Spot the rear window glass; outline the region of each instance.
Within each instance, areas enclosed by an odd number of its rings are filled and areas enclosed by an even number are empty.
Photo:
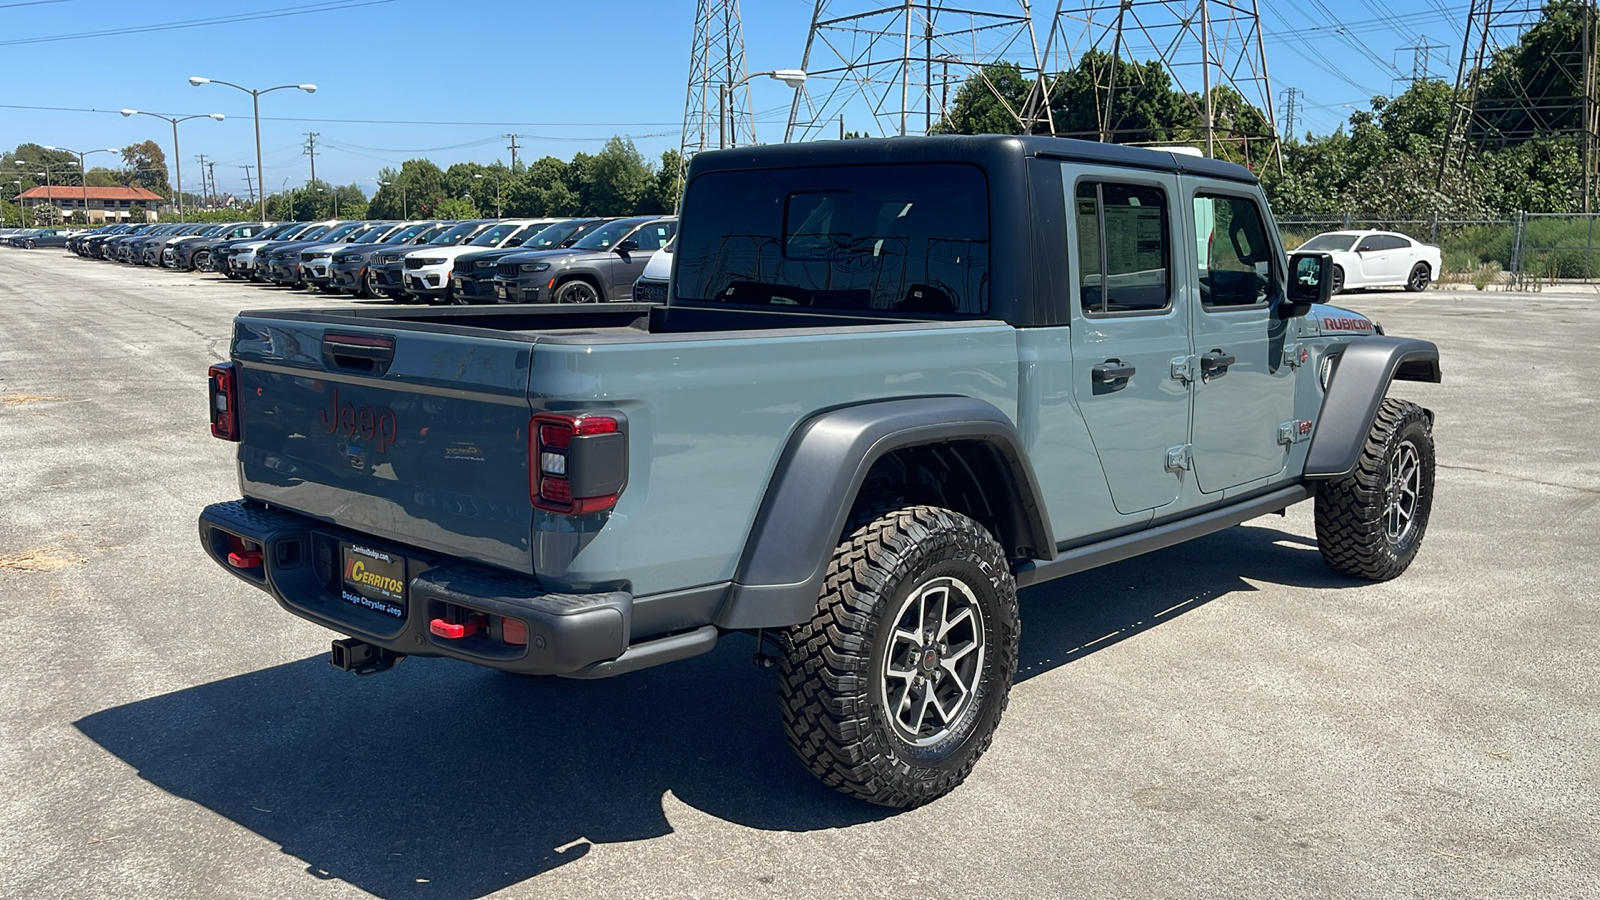
[[[889,166],[824,167],[709,173],[696,178],[686,194],[678,239],[675,296],[679,302],[810,308],[846,312],[982,316],[989,310],[988,190],[982,171],[966,165],[920,164]]]

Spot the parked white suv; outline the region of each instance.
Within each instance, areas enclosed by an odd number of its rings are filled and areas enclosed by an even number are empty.
[[[469,240],[450,246],[424,246],[407,253],[403,256],[403,286],[407,292],[429,304],[450,302],[453,292],[451,273],[456,258],[462,255],[518,243],[560,220],[556,219],[507,219],[494,222],[476,234]]]
[[[1333,293],[1352,288],[1383,287],[1400,287],[1413,292],[1425,290],[1441,271],[1441,252],[1437,246],[1423,243],[1399,233],[1371,230],[1351,230],[1320,234],[1300,246],[1296,251],[1324,251],[1332,254],[1334,265]]]

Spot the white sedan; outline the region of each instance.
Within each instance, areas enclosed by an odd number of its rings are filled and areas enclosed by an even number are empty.
[[[1334,264],[1334,293],[1353,288],[1382,287],[1400,287],[1413,292],[1423,291],[1440,274],[1441,255],[1439,247],[1413,240],[1405,235],[1387,231],[1353,230],[1323,233],[1300,245],[1298,251],[1325,251],[1331,253]]]

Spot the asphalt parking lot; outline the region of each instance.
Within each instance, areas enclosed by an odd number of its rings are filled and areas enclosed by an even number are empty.
[[[195,516],[204,504],[237,496],[231,445],[210,438],[204,418],[207,364],[226,357],[231,315],[243,308],[347,303],[195,275],[0,249],[0,707],[0,897],[289,897],[668,897],[1591,897],[1600,877],[1600,386],[1600,298],[1593,293],[1356,293],[1340,302],[1441,346],[1446,383],[1397,389],[1436,410],[1440,472],[1431,528],[1416,565],[1398,581],[1368,586],[1333,576],[1316,553],[1309,503],[1168,551],[1023,591],[1022,669],[997,740],[964,787],[934,805],[902,814],[862,805],[822,788],[791,758],[778,723],[772,673],[750,665],[751,640],[735,636],[704,657],[599,683],[520,678],[445,661],[415,659],[372,679],[339,673],[325,662],[330,633],[294,618],[208,561],[196,541]]]

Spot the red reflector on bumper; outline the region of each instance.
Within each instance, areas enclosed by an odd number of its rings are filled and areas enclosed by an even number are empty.
[[[503,639],[505,643],[516,645],[526,645],[528,641],[528,628],[525,622],[508,618],[503,618],[502,624]]]
[[[465,623],[453,623],[436,617],[429,624],[430,631],[435,635],[448,639],[457,639],[476,634],[477,630],[477,621],[469,621]]]
[[[228,561],[231,566],[242,569],[258,567],[262,565],[262,551],[235,551],[228,554]]]

